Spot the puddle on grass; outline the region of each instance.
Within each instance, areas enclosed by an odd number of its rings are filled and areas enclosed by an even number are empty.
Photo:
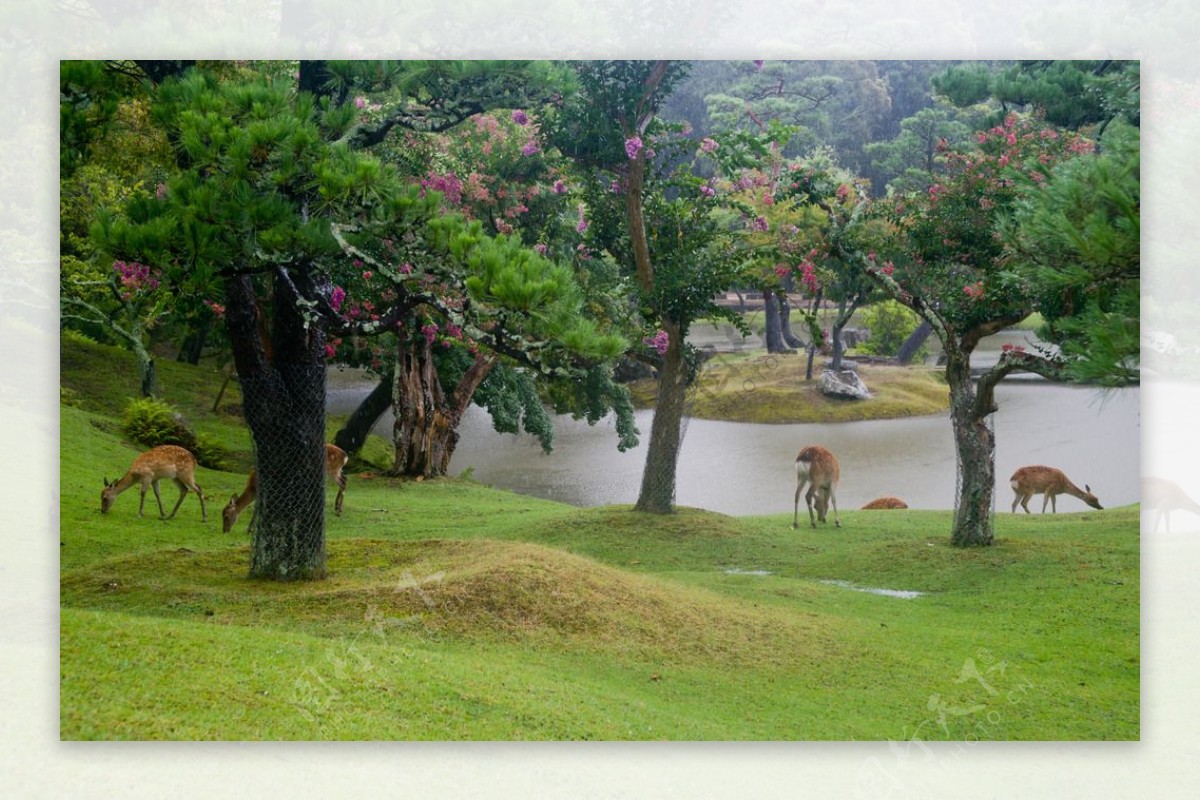
[[[723,570],[723,573],[731,575],[740,575],[765,576],[772,575],[772,571],[758,569],[754,570],[748,570],[736,568],[727,568]]]
[[[846,581],[840,580],[821,580],[822,583],[840,587],[846,589],[891,597],[907,599],[911,599],[928,594],[920,591],[899,590],[880,588],[864,587],[858,586]]]

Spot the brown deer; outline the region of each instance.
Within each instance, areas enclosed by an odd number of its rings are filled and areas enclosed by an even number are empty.
[[[794,500],[794,513],[792,529],[798,528],[798,505],[801,493],[807,482],[810,486],[805,496],[812,527],[816,527],[817,518],[822,522],[826,522],[826,514],[829,504],[833,505],[835,526],[840,527],[834,490],[840,477],[840,472],[837,460],[829,450],[820,446],[808,446],[801,450],[795,462],[798,482]],[[814,498],[817,513],[814,517]]]
[[[1056,512],[1056,496],[1065,493],[1078,498],[1093,508],[1103,509],[1096,496],[1092,494],[1088,485],[1082,490],[1072,483],[1060,469],[1038,465],[1019,468],[1011,477],[1010,484],[1015,493],[1012,509],[1015,513],[1018,503],[1029,514],[1028,500],[1035,494],[1044,494],[1042,514],[1049,502],[1052,512]]]
[[[349,459],[347,453],[336,445],[326,443],[326,475],[338,485],[338,491],[335,501],[335,513],[341,515],[346,482],[343,468]],[[257,487],[256,471],[252,469],[242,493],[233,495],[222,511],[224,533],[231,531],[241,512],[255,500]]]
[[[1142,478],[1142,493],[1141,502],[1143,506],[1156,512],[1152,532],[1156,532],[1160,521],[1166,521],[1166,532],[1170,533],[1169,512],[1177,510],[1184,510],[1200,516],[1200,505],[1195,501],[1177,484],[1166,479],[1146,476]]]
[[[160,519],[172,519],[180,507],[189,489],[196,493],[200,501],[203,523],[207,520],[203,493],[193,477],[198,463],[193,454],[185,448],[172,445],[162,445],[140,454],[122,478],[111,482],[104,477],[104,488],[101,494],[101,513],[107,513],[119,495],[137,482],[140,486],[139,516],[143,516],[146,491],[148,487],[152,488],[160,510]],[[170,515],[165,515],[158,484],[163,478],[172,479],[180,488],[179,498]]]
[[[866,510],[899,509],[907,509],[908,505],[902,500],[893,496],[885,496],[874,499],[860,508]]]

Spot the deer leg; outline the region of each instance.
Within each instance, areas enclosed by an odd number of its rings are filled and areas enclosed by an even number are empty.
[[[172,511],[165,519],[172,519],[175,515],[180,507],[188,491],[187,485],[183,481],[176,477],[175,482],[180,489],[180,493],[177,502]]]
[[[344,497],[346,486],[346,479],[344,475],[339,474],[336,481],[339,489],[335,501],[335,514],[340,515],[342,511]]]
[[[827,503],[833,506],[835,526],[840,528],[840,521],[837,508],[835,493],[831,485],[828,491],[827,499]]]
[[[164,508],[162,504],[158,480],[154,479],[150,484],[155,496],[160,512],[160,519],[164,519]],[[144,494],[144,487],[143,492]]]
[[[202,513],[202,522],[206,522],[207,519],[204,496],[199,485],[193,480],[190,487],[197,495],[200,502]]]
[[[792,526],[792,529],[796,529],[798,524],[798,505],[801,493],[804,486],[805,481],[799,481],[796,489],[794,501],[794,514]]]
[[[812,528],[816,529],[816,518],[814,514],[814,504],[813,502],[816,489],[815,484],[811,484],[805,497],[810,519],[810,524]]]

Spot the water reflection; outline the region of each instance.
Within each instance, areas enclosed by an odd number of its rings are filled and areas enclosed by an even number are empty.
[[[835,424],[761,425],[690,419],[681,449],[677,488],[677,503],[733,515],[791,512],[795,481],[793,467],[796,454],[805,444],[824,444],[838,456],[843,475],[838,494],[839,509],[855,509],[879,495],[897,495],[913,508],[946,509],[954,507],[956,473],[953,442],[948,415]],[[1139,413],[1136,390],[1119,390],[1102,399],[1095,390],[1018,381],[997,389],[997,508],[1007,511],[1012,500],[1007,478],[1021,465],[1043,463],[1061,468],[1078,484],[1088,483],[1107,507],[1128,504],[1138,500]],[[612,422],[605,420],[593,427],[567,418],[558,418],[555,451],[544,456],[533,437],[495,434],[486,413],[474,407],[464,423],[460,444],[450,466],[453,475],[471,466],[475,478],[502,488],[582,506],[633,503],[638,495],[646,445],[618,454]],[[648,433],[652,412],[644,411],[636,415],[640,431]]]
[[[838,508],[850,511],[881,495],[897,495],[913,508],[946,509],[954,506],[956,471],[949,417],[944,414],[913,418],[833,424],[762,425],[691,419],[686,427],[678,470],[677,503],[733,515],[791,512],[795,482],[793,468],[796,453],[806,444],[824,444],[838,456],[842,471]],[[1097,390],[1028,381],[1002,382],[997,391],[999,410],[993,417],[997,438],[997,510],[1008,511],[1012,498],[1007,479],[1021,465],[1040,463],[1062,468],[1077,485],[1089,484],[1107,508],[1134,503],[1139,496],[1139,394],[1136,388],[1100,394]],[[514,491],[582,506],[634,503],[638,494],[652,412],[648,410],[636,413],[643,444],[629,452],[618,453],[613,422],[605,419],[593,427],[565,416],[556,419],[555,452],[545,456],[533,436],[496,434],[485,411],[472,406],[461,427],[461,440],[449,469],[454,476],[471,467],[476,480]],[[370,387],[332,393],[332,411],[343,413],[350,411]],[[1083,504],[1063,496],[1065,511],[1084,510]],[[375,432],[390,437],[391,419],[382,420]]]

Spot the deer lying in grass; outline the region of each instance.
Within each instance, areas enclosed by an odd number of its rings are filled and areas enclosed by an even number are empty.
[[[1078,498],[1095,509],[1103,509],[1096,496],[1092,494],[1088,485],[1082,490],[1072,483],[1062,471],[1051,467],[1037,465],[1019,468],[1011,477],[1010,484],[1015,493],[1012,509],[1015,513],[1018,503],[1029,514],[1028,500],[1035,494],[1044,494],[1042,514],[1049,502],[1052,512],[1056,512],[1056,496],[1065,493]]]
[[[222,511],[224,533],[231,531],[241,512],[255,500],[257,487],[256,470],[251,470],[242,493],[233,495]],[[340,515],[342,510],[346,481],[343,469],[349,458],[345,451],[333,444],[326,444],[326,475],[339,486],[335,502],[335,513]]]
[[[1177,484],[1167,479],[1145,476],[1142,480],[1142,489],[1141,502],[1144,508],[1155,510],[1155,516],[1152,532],[1156,532],[1160,522],[1166,520],[1166,532],[1170,533],[1170,512],[1178,510],[1188,511],[1200,516],[1200,505],[1195,501]]]
[[[861,507],[864,510],[895,509],[907,509],[908,505],[902,500],[893,496],[884,496],[873,500]]]
[[[821,522],[826,522],[826,514],[829,504],[833,503],[835,526],[840,527],[834,490],[840,477],[839,466],[836,459],[830,451],[820,446],[808,446],[801,450],[795,463],[798,482],[794,500],[794,515],[792,529],[798,528],[798,505],[801,492],[808,482],[809,488],[805,498],[809,513],[811,526],[815,529],[818,518]],[[817,513],[814,517],[814,504]]]
[[[172,519],[180,507],[189,489],[196,493],[200,501],[203,523],[207,520],[203,493],[193,477],[198,463],[193,454],[185,448],[172,445],[162,445],[140,454],[122,478],[111,482],[104,478],[104,488],[101,494],[101,513],[107,513],[119,495],[137,482],[140,486],[139,516],[143,515],[147,486],[152,488],[160,510],[160,519]],[[179,498],[170,515],[165,515],[158,484],[161,479],[172,479],[180,488]]]

